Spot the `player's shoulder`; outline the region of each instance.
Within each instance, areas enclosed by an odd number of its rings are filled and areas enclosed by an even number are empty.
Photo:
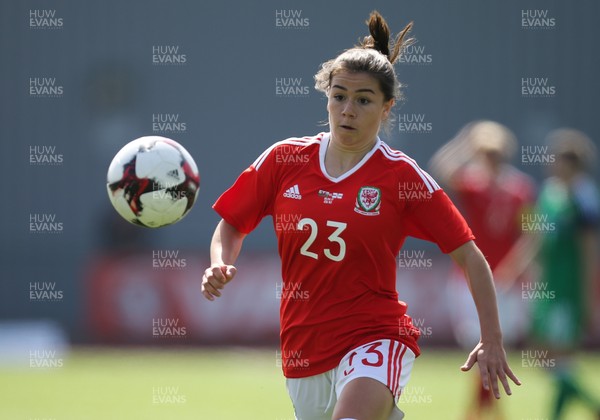
[[[378,140],[377,149],[379,153],[380,158],[388,165],[395,168],[410,169],[410,168],[419,167],[416,161],[405,153],[399,150],[395,149],[390,146],[382,140]]]
[[[271,148],[281,148],[285,146],[293,146],[299,149],[311,146],[320,144],[326,134],[327,133],[320,133],[312,136],[294,137],[290,137],[283,140],[277,142],[272,145]]]
[[[252,166],[258,170],[264,163],[270,159],[286,159],[284,157],[304,155],[311,152],[315,147],[318,148],[325,134],[326,133],[320,133],[314,136],[292,137],[276,142],[266,149],[255,161]]]
[[[422,169],[416,161],[405,153],[399,150],[393,148],[383,141],[379,141],[377,146],[380,158],[389,168],[397,174],[400,179],[400,182],[422,182],[431,193],[441,188],[429,173]]]

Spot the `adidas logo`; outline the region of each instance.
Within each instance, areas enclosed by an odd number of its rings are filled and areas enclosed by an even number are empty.
[[[166,173],[166,175],[175,179],[179,180],[179,174],[178,169],[174,169]]]
[[[283,197],[295,199],[302,199],[302,195],[300,193],[298,185],[297,184],[292,187],[288,188],[283,194]]]

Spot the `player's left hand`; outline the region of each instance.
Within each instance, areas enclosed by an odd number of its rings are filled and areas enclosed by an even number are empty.
[[[506,354],[502,344],[480,342],[469,355],[465,363],[461,368],[462,371],[469,371],[477,361],[478,364],[483,386],[486,391],[490,391],[490,385],[496,399],[500,399],[500,392],[498,384],[499,379],[507,395],[512,395],[508,379],[509,378],[517,385],[521,385],[521,382],[511,370],[506,359]]]

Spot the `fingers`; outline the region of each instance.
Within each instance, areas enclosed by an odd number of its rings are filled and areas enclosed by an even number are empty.
[[[512,371],[509,366],[504,352],[496,353],[483,350],[479,345],[469,356],[468,360],[460,369],[466,371],[470,369],[474,363],[472,358],[476,358],[483,388],[487,391],[491,391],[497,400],[501,397],[499,382],[507,395],[512,395],[512,391],[510,387],[509,378],[517,385],[521,385],[521,382]]]
[[[231,281],[235,275],[237,271],[237,269],[233,266],[229,265],[227,266],[223,266],[222,265],[221,270],[225,277],[227,282]]]
[[[219,291],[219,286],[215,286],[214,284],[209,281],[205,273],[205,276],[203,277],[202,288],[202,293],[207,300],[213,301],[216,297],[220,297],[221,295]]]
[[[498,373],[498,376],[506,394],[508,395],[512,395],[512,392],[504,370],[500,370]],[[498,397],[496,398],[500,398],[500,395],[498,391]]]
[[[501,395],[500,394],[498,383],[498,373],[495,368],[491,368],[493,369],[487,369],[488,375],[488,385],[491,381],[491,384],[492,392],[496,399],[500,399]],[[489,390],[489,386],[485,390]]]
[[[509,378],[517,385],[521,385],[520,381],[512,371],[505,360],[502,360],[502,369],[488,368],[489,375],[492,385],[492,389],[496,398],[499,399],[500,397],[500,392],[498,384],[498,379],[500,382],[504,390],[507,395],[512,395],[512,391],[508,379]]]
[[[477,353],[478,352],[474,351],[470,353],[468,358],[463,365],[462,367],[461,365],[461,370],[465,372],[470,370],[473,366],[477,360]]]
[[[221,296],[220,290],[224,289],[225,284],[232,280],[236,273],[236,269],[234,266],[226,265],[213,265],[205,270],[202,282],[202,292],[206,299],[212,301],[217,297]]]
[[[506,363],[504,367],[504,372],[513,382],[514,383],[519,386],[522,384],[518,377],[514,374],[510,368],[507,363]],[[507,380],[507,384],[508,386],[508,382]]]
[[[478,358],[478,365],[483,388],[487,391],[491,390],[490,389],[490,374],[488,370],[487,362],[482,358]]]
[[[518,377],[514,374],[506,362],[505,368],[504,366],[504,371],[508,376],[515,384],[520,386],[522,384]]]

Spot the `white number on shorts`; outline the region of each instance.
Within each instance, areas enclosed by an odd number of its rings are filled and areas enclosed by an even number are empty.
[[[327,238],[331,242],[336,242],[339,246],[339,251],[337,254],[333,254],[330,249],[327,248],[323,250],[325,256],[330,259],[337,262],[341,261],[344,257],[346,252],[346,243],[339,235],[344,231],[348,224],[334,221],[327,221],[325,225],[335,228],[335,231]],[[309,250],[310,247],[316,239],[318,232],[318,226],[314,219],[304,218],[299,221],[297,226],[298,230],[302,230],[307,225],[309,226],[311,231],[308,238],[301,248],[300,253],[311,258],[318,259],[318,254]]]

